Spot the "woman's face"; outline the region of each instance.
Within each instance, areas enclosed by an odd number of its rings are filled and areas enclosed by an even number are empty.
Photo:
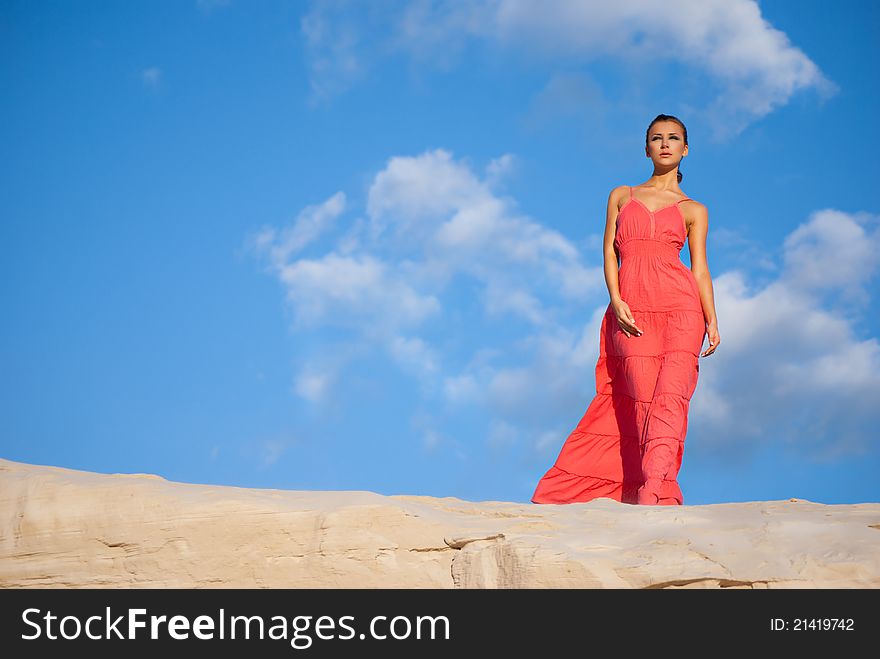
[[[647,156],[651,158],[655,165],[664,166],[671,168],[677,166],[680,161],[687,153],[688,146],[684,144],[684,137],[682,129],[677,123],[670,121],[659,121],[652,126],[648,135],[648,141],[646,149]]]

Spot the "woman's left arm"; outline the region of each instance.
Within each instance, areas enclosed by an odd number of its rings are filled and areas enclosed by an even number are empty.
[[[690,253],[691,270],[697,282],[706,325],[706,329],[709,340],[709,348],[699,356],[707,356],[711,354],[717,349],[720,339],[715,308],[713,286],[706,255],[706,240],[708,232],[708,212],[705,206],[693,200],[688,206],[688,213],[686,217],[686,225],[689,220],[688,233],[688,241]]]

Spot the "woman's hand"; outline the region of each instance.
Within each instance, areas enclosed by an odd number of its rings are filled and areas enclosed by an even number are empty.
[[[643,333],[636,325],[630,309],[625,301],[621,300],[612,303],[612,307],[615,313],[619,325],[622,331],[629,337],[633,334],[639,336]]]
[[[717,327],[717,321],[715,321],[706,324],[709,341],[709,348],[699,356],[704,357],[714,353],[720,343],[720,336]]]

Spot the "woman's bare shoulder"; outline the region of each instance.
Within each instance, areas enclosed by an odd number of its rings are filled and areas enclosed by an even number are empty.
[[[708,209],[704,204],[691,198],[682,199],[679,205],[682,210],[690,214],[693,214],[697,216],[708,216]]]
[[[678,205],[685,222],[685,226],[688,231],[696,224],[706,225],[708,222],[708,208],[703,204],[690,198],[681,201]]]
[[[682,199],[680,203],[682,205],[686,204],[694,208],[700,208],[704,210],[706,209],[706,206],[700,202],[690,197],[685,197],[687,198]]]
[[[616,206],[619,210],[628,197],[630,186],[626,185],[619,185],[611,190],[608,200],[609,202],[609,207]]]

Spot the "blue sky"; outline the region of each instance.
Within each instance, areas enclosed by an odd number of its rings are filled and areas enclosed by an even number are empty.
[[[702,359],[679,479],[687,505],[797,497],[825,503],[880,501],[880,352],[877,308],[880,243],[876,148],[880,9],[874,2],[683,0],[676,2],[259,2],[4,2],[0,3],[3,152],[0,203],[2,384],[0,456],[18,461],[102,472],[150,472],[178,481],[280,489],[350,490],[525,502],[592,400],[601,315],[607,306],[601,247],[607,193],[617,185],[642,183],[652,175],[643,148],[648,121],[660,112],[682,117],[690,138],[681,189],[709,208],[708,252],[722,342],[716,354]]]

